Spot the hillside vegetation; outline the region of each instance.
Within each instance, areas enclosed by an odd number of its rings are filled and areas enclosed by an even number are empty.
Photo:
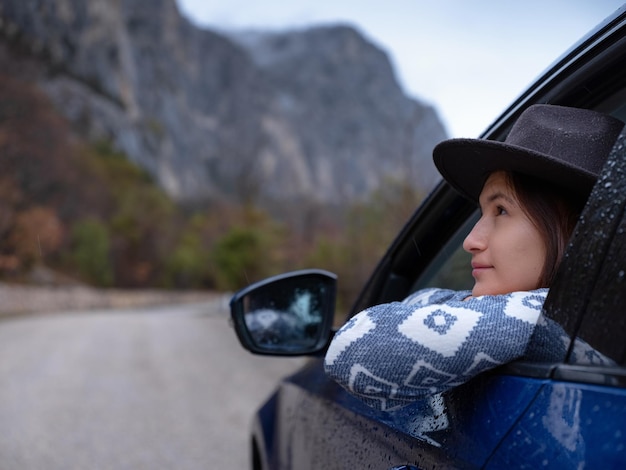
[[[340,280],[340,305],[345,307],[352,300],[391,239],[419,202],[420,195],[405,184],[389,179],[368,199],[342,209],[309,202],[270,212],[257,206],[253,200],[237,203],[216,199],[201,205],[184,205],[173,200],[153,181],[152,177],[105,141],[89,142],[78,136],[41,91],[27,81],[0,74],[0,247],[0,281],[28,282],[33,268],[43,266],[62,274],[64,278],[100,287],[133,288],[197,289],[232,291],[266,276],[294,269],[316,266],[336,272]]]

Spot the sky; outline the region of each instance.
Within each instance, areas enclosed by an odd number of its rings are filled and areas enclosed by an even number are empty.
[[[353,25],[371,42],[387,52],[401,87],[407,95],[433,106],[437,111],[451,137],[478,137],[513,100],[561,55],[590,30],[623,5],[624,0],[312,0],[177,0],[181,13],[199,26],[211,29],[250,29],[276,31],[340,23]]]

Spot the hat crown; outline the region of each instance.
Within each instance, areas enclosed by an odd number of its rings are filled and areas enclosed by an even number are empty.
[[[571,167],[594,174],[597,177],[624,123],[609,116],[585,109],[572,108],[552,105],[535,105],[528,108],[515,123],[505,141],[508,144],[546,155]]]

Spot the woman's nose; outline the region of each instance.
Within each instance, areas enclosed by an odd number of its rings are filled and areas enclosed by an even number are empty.
[[[469,233],[464,240],[463,245],[463,249],[468,252],[472,253],[484,250],[487,245],[487,241],[486,231],[481,217],[477,222]]]

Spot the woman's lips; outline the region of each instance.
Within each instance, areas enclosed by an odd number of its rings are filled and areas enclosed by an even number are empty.
[[[476,277],[487,270],[492,268],[492,266],[478,263],[471,263],[472,269],[472,277]]]

